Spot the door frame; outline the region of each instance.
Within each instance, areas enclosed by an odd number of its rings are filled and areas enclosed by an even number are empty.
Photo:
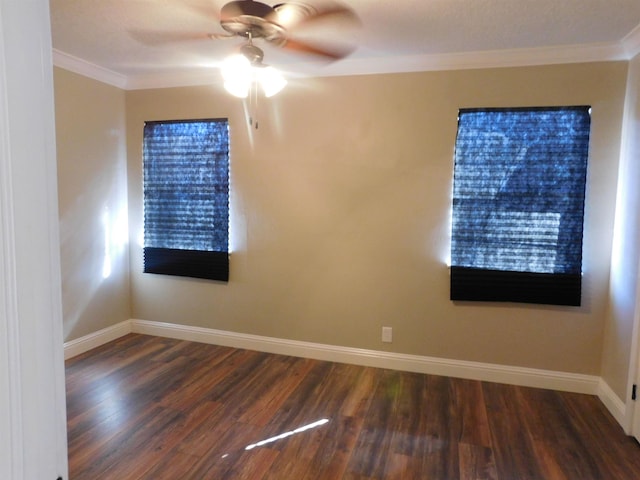
[[[56,173],[52,51],[49,4],[47,0],[0,0],[0,475],[13,480],[26,480],[68,478],[61,289]]]
[[[640,262],[639,262],[637,287],[636,292],[633,324],[629,379],[627,391],[627,397],[625,400],[626,412],[625,431],[640,441],[640,399],[633,400],[632,397],[634,385],[640,386]],[[636,391],[636,395],[640,396],[640,391]]]

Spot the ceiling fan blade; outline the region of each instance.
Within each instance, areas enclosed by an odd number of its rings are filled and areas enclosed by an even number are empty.
[[[306,42],[296,40],[288,37],[280,46],[282,49],[298,53],[311,54],[329,60],[338,60],[343,58],[350,54],[355,49],[349,46],[326,46],[316,45]]]
[[[219,12],[213,8],[213,5],[194,5],[188,2],[181,2],[179,3],[184,9],[189,11],[195,15],[215,21],[219,21]]]
[[[236,34],[228,33],[210,33],[212,34],[207,34],[207,37],[213,40],[222,40],[234,38],[238,38]]]
[[[343,33],[351,32],[352,27],[356,27],[361,25],[358,17],[352,9],[336,1],[328,0],[318,4],[308,4],[293,0],[291,2],[275,5],[273,21],[285,28],[286,34],[272,39],[268,39],[271,43],[288,51],[312,55],[327,60],[339,60],[350,54],[355,48],[351,41]]]
[[[360,25],[360,20],[354,11],[350,8],[337,2],[326,2],[322,4],[313,6],[300,3],[295,2],[278,4],[273,7],[276,15],[273,19],[289,30],[307,26],[323,21],[342,22],[349,23],[353,25]]]

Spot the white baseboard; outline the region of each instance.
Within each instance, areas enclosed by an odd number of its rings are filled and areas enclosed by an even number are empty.
[[[465,361],[353,348],[282,339],[203,328],[141,320],[132,320],[132,332],[219,345],[308,358],[367,366],[501,383],[590,394],[597,394],[600,377],[519,367],[513,367]]]
[[[65,360],[76,356],[98,347],[132,332],[132,320],[127,320],[82,337],[64,343],[64,356]]]
[[[601,401],[616,420],[623,428],[626,432],[630,432],[630,425],[627,425],[628,421],[627,414],[627,408],[625,403],[611,388],[601,377],[598,382],[597,395]]]
[[[266,352],[271,353],[382,368],[524,386],[598,395],[617,420],[624,417],[624,404],[599,377],[594,376],[520,367],[516,367],[379,351],[313,343],[174,324],[132,319],[75,340],[65,343],[65,358],[69,358],[130,333],[137,333]]]

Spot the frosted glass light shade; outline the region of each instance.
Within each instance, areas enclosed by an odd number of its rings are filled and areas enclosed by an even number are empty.
[[[248,59],[242,55],[238,54],[229,57],[225,60],[222,66],[221,71],[224,81],[224,87],[229,93],[237,97],[243,98],[247,97],[251,86],[253,74],[251,65]]]
[[[271,66],[260,68],[256,69],[257,77],[266,97],[270,97],[278,93],[286,86],[287,82],[281,73]]]
[[[270,97],[278,93],[286,86],[287,82],[281,73],[273,67],[260,65],[252,65],[244,55],[238,54],[229,57],[224,61],[221,70],[224,82],[225,89],[231,94],[237,97],[243,98],[247,97],[254,81],[259,83],[266,97]]]

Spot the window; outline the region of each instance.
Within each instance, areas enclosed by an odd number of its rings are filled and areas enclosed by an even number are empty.
[[[451,300],[502,301],[579,306],[581,299],[581,280],[583,217],[590,124],[590,107],[575,107],[525,108],[519,109],[464,109],[460,110],[455,155],[451,258]]]
[[[144,223],[144,272],[228,281],[229,269],[228,241],[229,205],[229,144],[228,123],[226,119],[146,122],[144,128],[143,151]]]

